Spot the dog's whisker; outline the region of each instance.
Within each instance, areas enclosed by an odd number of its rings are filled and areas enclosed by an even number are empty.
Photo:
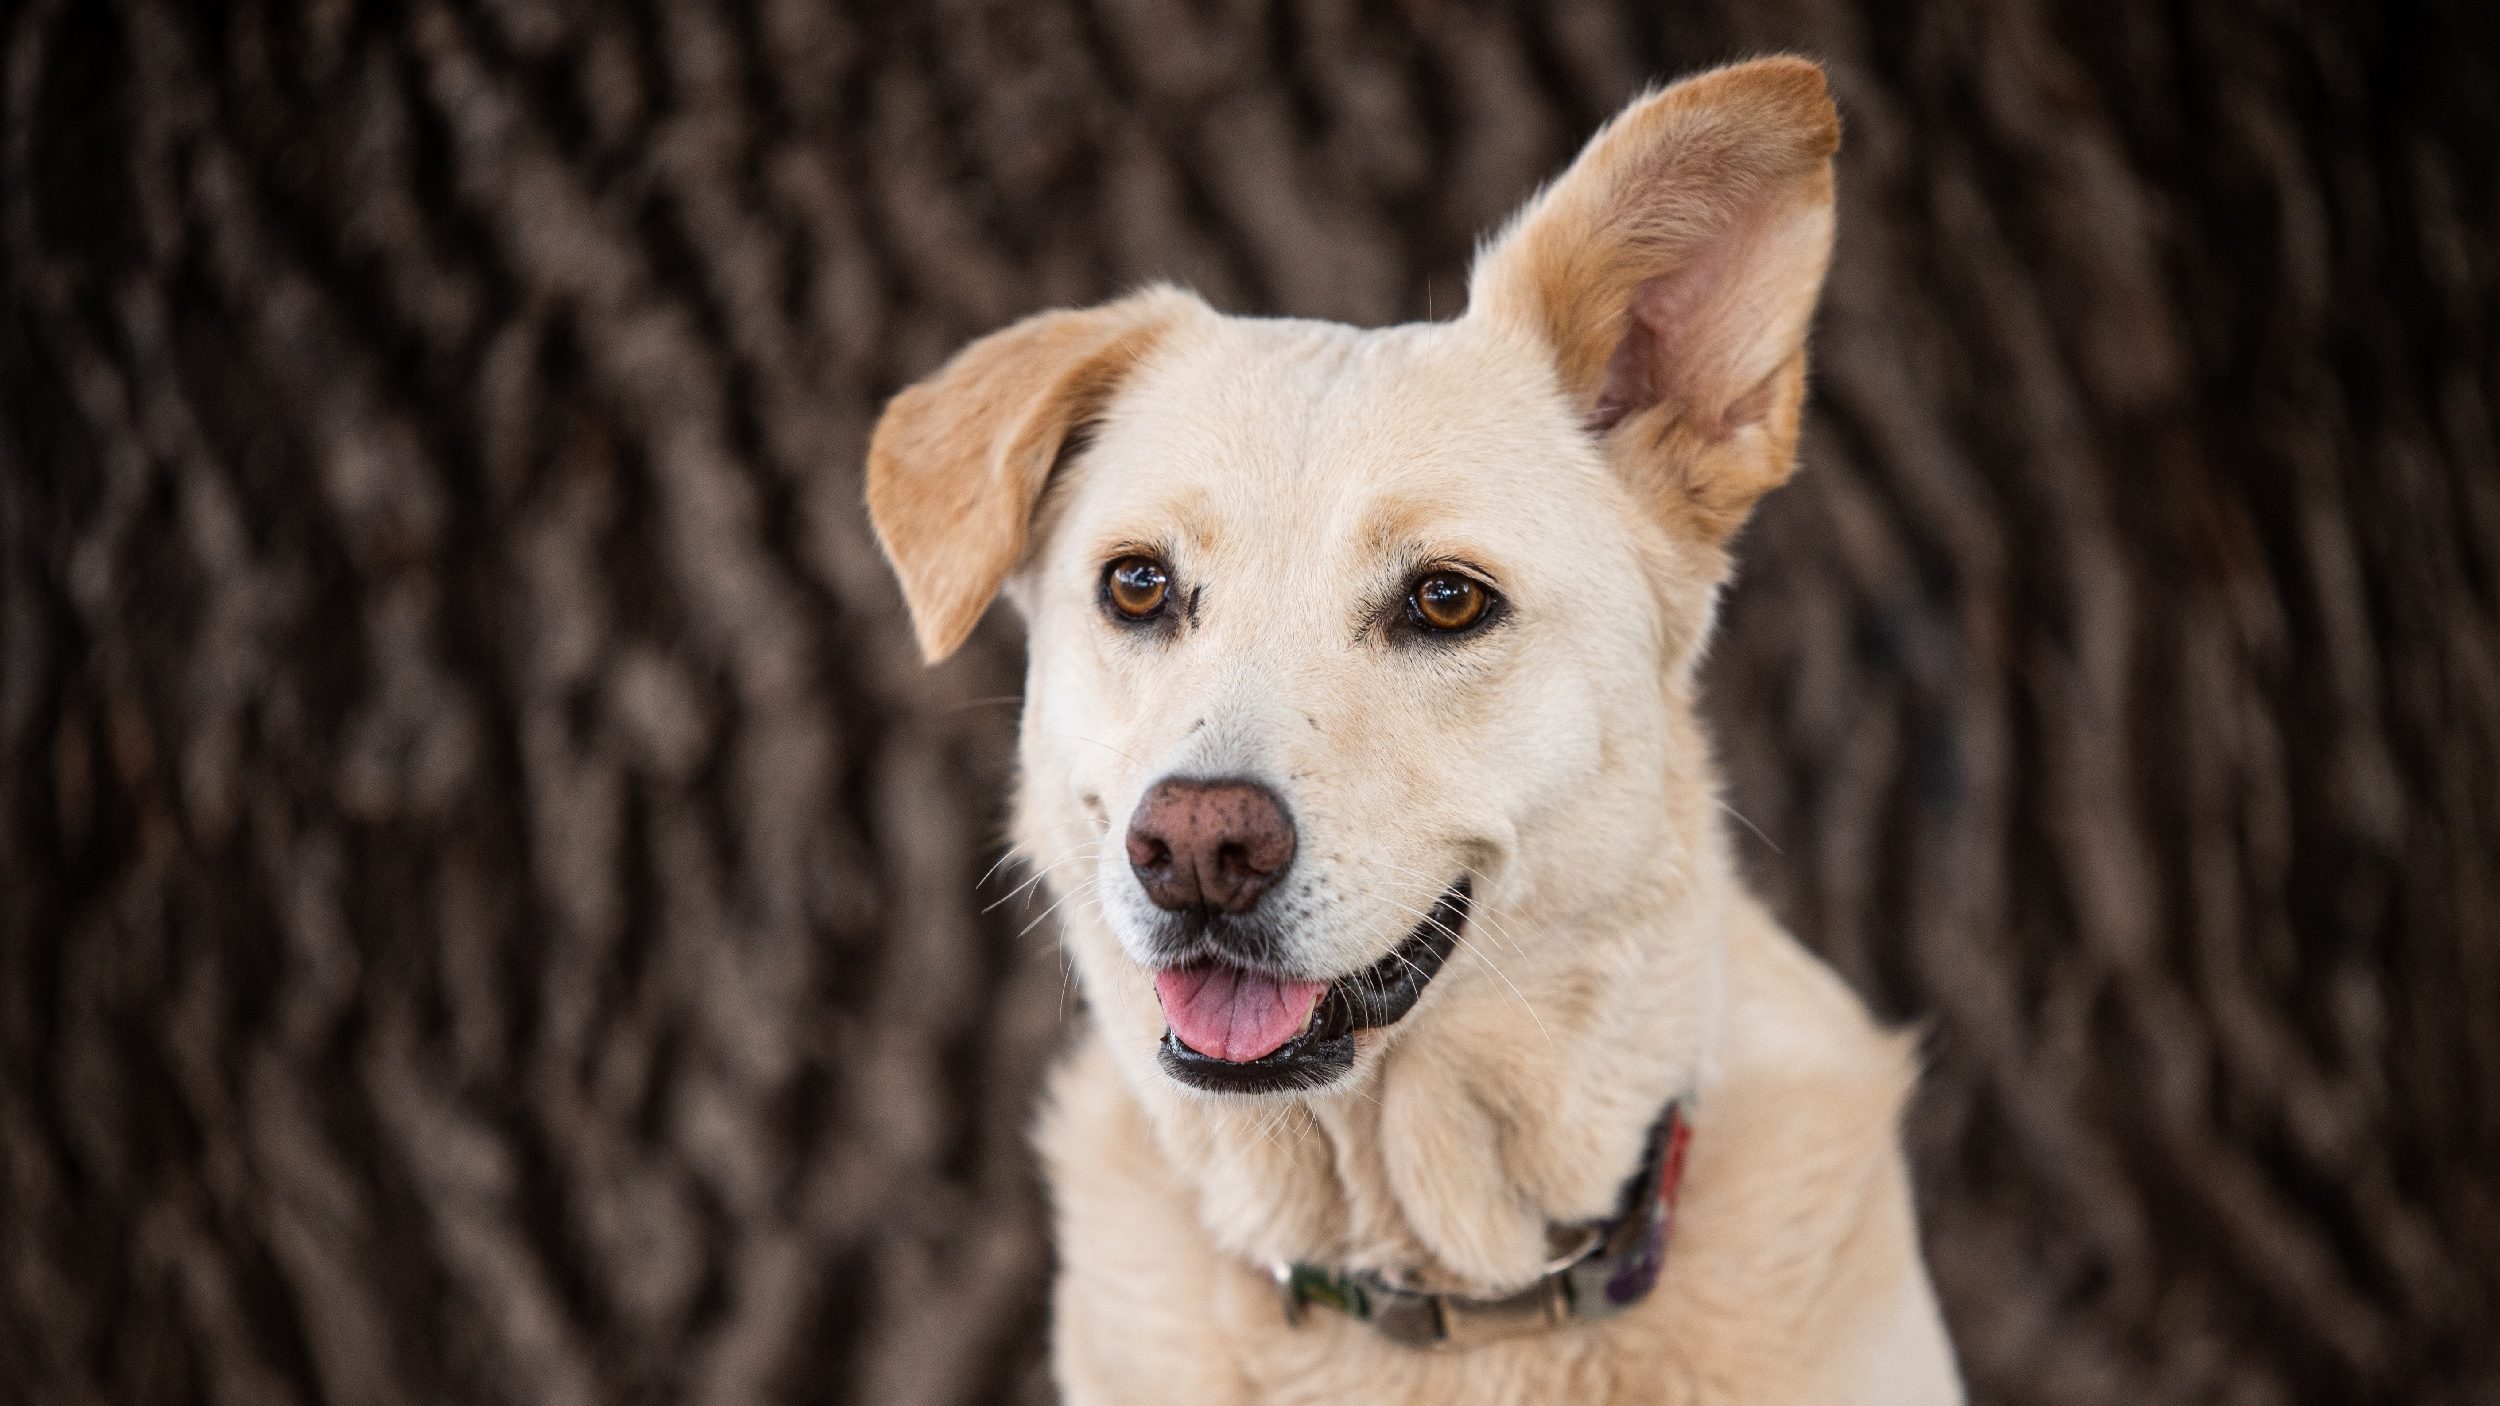
[[[1366,892],[1363,896],[1416,915],[1422,923],[1445,934],[1482,960],[1486,966],[1511,992],[1537,1025],[1549,1048],[1558,1049],[1541,1016],[1519,987],[1482,947],[1470,941],[1458,930],[1440,920],[1431,913],[1398,899],[1382,894]]]
[[[1713,799],[1719,808],[1735,819],[1771,849],[1775,855],[1785,855],[1780,846],[1757,825],[1722,797],[1714,796]]]
[[[1033,928],[1047,919],[1072,897],[1093,887],[1096,881],[1089,879],[1053,903],[1018,932],[1017,937],[1020,939],[1031,932]]]
[[[1550,1050],[1559,1050],[1539,1014],[1513,981],[1494,961],[1490,954],[1460,934],[1452,931],[1451,936],[1460,944],[1479,957],[1486,965],[1513,993],[1538,1026]]]
[[[1488,927],[1515,956],[1525,957],[1529,954],[1526,946],[1496,909],[1488,906],[1483,915]]]
[[[1277,1147],[1276,1134],[1296,1106],[1289,1102],[1282,1105],[1274,1115],[1263,1120],[1259,1131],[1262,1142],[1271,1147]]]
[[[1006,864],[1017,859],[1038,862],[1038,857],[1019,841],[1009,841],[999,859],[987,869],[975,887],[985,885]],[[1070,855],[1091,849],[1097,849],[1103,842],[1103,837],[1096,837],[1080,841],[1058,852],[1057,858],[1064,859]]]
[[[1045,736],[1083,742],[1100,747],[1138,766],[1144,765],[1129,754],[1100,740],[1077,734],[1065,733],[1052,733]]]
[[[1432,974],[1427,972],[1411,958],[1407,957],[1401,949],[1393,949],[1391,955],[1416,974],[1420,978],[1428,981]],[[1432,926],[1439,927],[1443,926],[1436,922]]]
[[[1296,1139],[1295,1150],[1299,1151],[1301,1144],[1321,1132],[1318,1117],[1307,1104],[1296,1105],[1302,1110],[1301,1130]]]
[[[1528,955],[1526,946],[1503,918],[1498,904],[1486,899],[1479,899],[1470,895],[1469,922],[1482,921],[1501,943],[1516,955],[1523,957]],[[1382,867],[1406,873],[1419,878],[1432,878],[1428,873],[1375,860]],[[1462,871],[1481,881],[1483,877],[1471,868],[1462,865]],[[1385,898],[1374,892],[1373,898]]]
[[[1525,948],[1500,915],[1500,907],[1488,897],[1494,886],[1478,870],[1461,863],[1460,870],[1477,881],[1482,892],[1470,897],[1470,916],[1485,921],[1516,955],[1527,956]],[[1378,856],[1361,856],[1364,863],[1377,870],[1431,882],[1440,882],[1439,877],[1430,872],[1399,864]]]
[[[1010,841],[1004,848],[997,860],[992,863],[976,881],[973,887],[976,891],[985,886],[1003,867],[1023,854],[1023,845]]]
[[[1090,857],[1099,851],[1101,841],[1084,842],[1063,852],[1049,864],[1040,867],[1006,894],[980,910],[986,914],[1026,893],[1050,874],[1070,862]]]
[[[1064,855],[1061,860],[1048,865],[1035,867],[1031,873],[1007,892],[983,907],[980,911],[985,915],[1013,901],[1042,880],[1065,860]]]
[[[1526,948],[1513,933],[1507,921],[1502,917],[1502,906],[1487,899],[1482,902],[1482,911],[1487,921],[1516,955],[1527,956]],[[1472,866],[1463,863],[1459,866],[1463,873],[1473,879],[1480,890],[1489,895],[1495,887],[1489,878]],[[1515,918],[1519,915],[1513,910],[1511,917]]]

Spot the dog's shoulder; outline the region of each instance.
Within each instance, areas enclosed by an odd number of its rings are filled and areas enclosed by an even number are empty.
[[[1171,1227],[1179,1240],[1201,1241],[1185,1189],[1159,1148],[1142,1106],[1122,1081],[1101,1035],[1090,1027],[1052,1064],[1033,1138],[1049,1175],[1054,1211],[1064,1235],[1073,1232],[1083,1237],[1066,1248],[1072,1269],[1088,1258],[1123,1258],[1136,1240],[1159,1239],[1159,1219],[1167,1213],[1184,1217]],[[1149,1249],[1158,1268],[1169,1265],[1170,1246]],[[1106,1237],[1107,1228],[1125,1232]]]
[[[1054,1372],[1069,1402],[1121,1402],[1151,1384],[1144,1399],[1236,1404],[1250,1399],[1233,1354],[1214,1339],[1238,1300],[1255,1296],[1263,1286],[1244,1267],[1221,1260],[1200,1227],[1193,1198],[1159,1148],[1144,1110],[1123,1082],[1100,1033],[1089,1026],[1051,1069],[1034,1139],[1049,1175],[1059,1272],[1053,1288]]]
[[[1888,1127],[1906,1102],[1918,1075],[1916,1032],[1885,1029],[1836,971],[1801,945],[1756,900],[1741,896],[1735,903],[1728,952],[1727,1040],[1721,1052],[1721,1067],[1728,1077],[1794,1085],[1813,1102],[1825,1097],[1842,1100]]]
[[[1918,1065],[1916,1034],[1884,1028],[1844,981],[1749,900],[1740,901],[1728,951],[1728,1024],[1719,1067],[1699,1102],[1691,1167],[1674,1250],[1711,1290],[1705,1303],[1682,1305],[1712,1329],[1687,1335],[1702,1368],[1723,1367],[1731,1380],[1765,1382],[1790,1373],[1796,1399],[1958,1401],[1956,1376],[1918,1247],[1899,1121],[1915,1087]],[[1887,1362],[1885,1392],[1846,1378],[1870,1362]],[[1821,1352],[1798,1354],[1799,1343],[1821,1343]]]
[[[1885,1029],[1834,971],[1805,949],[1752,900],[1737,903],[1728,949],[1727,1025],[1716,1070],[1700,1101],[1694,1189],[1705,1192],[1713,1162],[1740,1168],[1747,1222],[1804,1229],[1821,1221],[1816,1233],[1795,1235],[1788,1245],[1836,1247],[1847,1241],[1844,1226],[1879,1188],[1905,1180],[1897,1126],[1917,1079],[1915,1035]],[[1798,1264],[1792,1272],[1817,1272]]]

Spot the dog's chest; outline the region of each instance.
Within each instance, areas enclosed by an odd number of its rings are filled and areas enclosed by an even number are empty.
[[[1400,1225],[1381,1179],[1316,1182],[1334,1166],[1334,1144],[1319,1132],[1263,1140],[1241,1169],[1245,1186],[1202,1189],[1183,1181],[1098,1049],[1081,1049],[1059,1072],[1040,1139],[1057,1208],[1060,1275],[1054,1290],[1054,1352],[1062,1388],[1071,1402],[1338,1403],[1585,1402],[1699,1400],[1688,1393],[1662,1393],[1649,1384],[1675,1372],[1667,1363],[1668,1338],[1645,1313],[1462,1350],[1434,1351],[1391,1342],[1364,1324],[1316,1308],[1289,1324],[1274,1281],[1249,1258],[1222,1250],[1207,1227],[1211,1201],[1223,1200],[1238,1214],[1336,1235],[1362,1224]]]

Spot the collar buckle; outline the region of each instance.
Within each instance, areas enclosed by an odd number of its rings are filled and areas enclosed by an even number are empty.
[[[1566,1275],[1558,1271],[1547,1273],[1518,1292],[1494,1300],[1468,1299],[1445,1295],[1432,1295],[1439,1321],[1439,1335],[1434,1347],[1463,1348],[1538,1332],[1564,1324],[1571,1317]]]

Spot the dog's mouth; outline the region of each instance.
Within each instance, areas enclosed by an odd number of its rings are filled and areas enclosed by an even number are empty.
[[[1391,1026],[1411,1010],[1457,943],[1471,906],[1470,881],[1463,877],[1443,893],[1431,911],[1391,953],[1369,967],[1327,983],[1292,980],[1216,958],[1158,971],[1155,987],[1169,1026],[1159,1054],[1164,1071],[1183,1083],[1207,1091],[1255,1093],[1318,1089],[1353,1067],[1356,1031]]]

